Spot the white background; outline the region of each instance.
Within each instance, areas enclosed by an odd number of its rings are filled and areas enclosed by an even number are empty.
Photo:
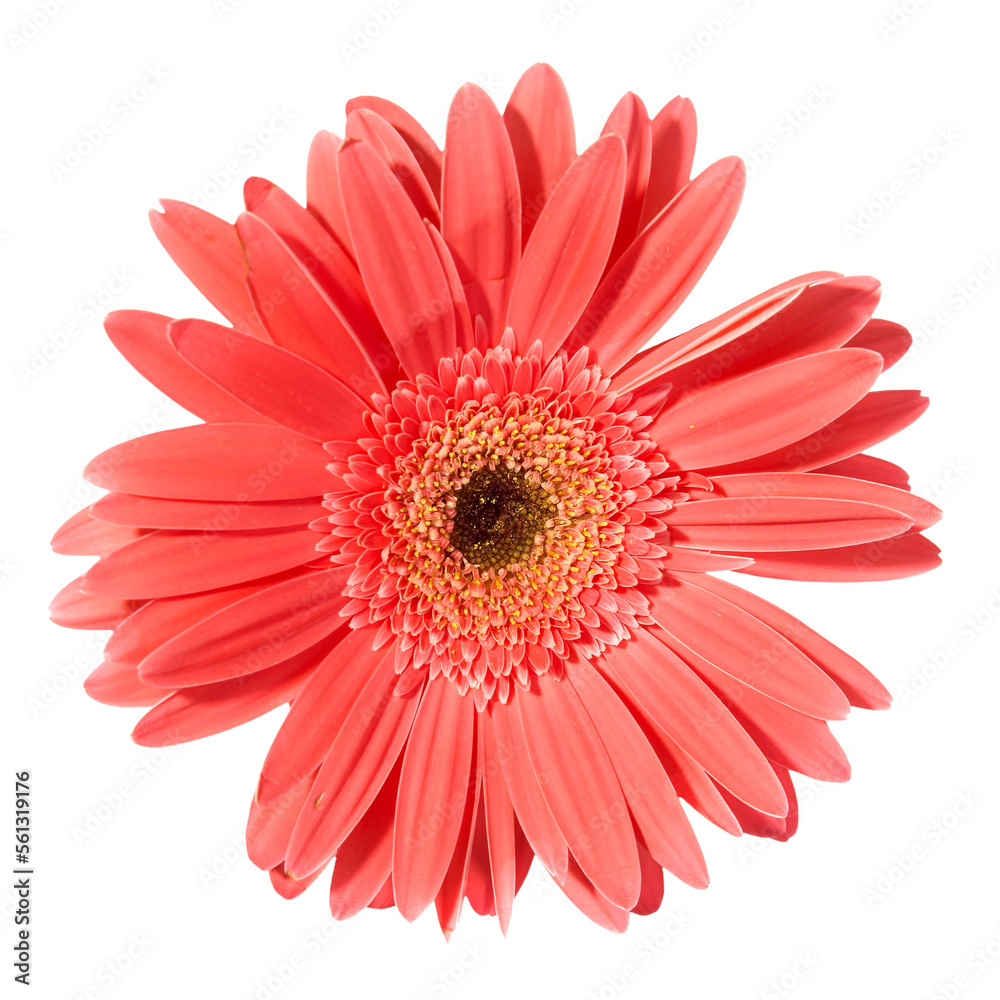
[[[41,3],[6,0],[0,16],[4,143],[0,221],[4,515],[0,524],[4,611],[3,786],[11,789],[0,824],[12,828],[12,771],[31,768],[34,806],[34,991],[43,998],[455,997],[859,998],[991,998],[1000,992],[1000,944],[996,703],[1000,571],[997,567],[997,195],[998,8],[987,0],[648,2],[560,0],[393,0],[394,14],[362,51],[343,49],[385,0],[163,0],[64,0],[46,25]],[[908,581],[850,586],[739,580],[778,601],[868,664],[897,696],[894,709],[834,724],[856,770],[848,785],[802,784],[802,829],[788,845],[727,837],[696,816],[713,883],[702,893],[669,880],[663,909],[615,937],[581,917],[543,875],[533,872],[517,901],[509,936],[467,909],[449,945],[430,911],[410,926],[394,911],[369,912],[333,930],[321,881],[294,903],[281,900],[243,854],[241,836],[257,770],[282,714],[167,754],[135,748],[127,736],[140,711],[105,708],[83,695],[82,679],[101,659],[93,634],[52,627],[44,610],[52,595],[82,568],[48,552],[47,539],[64,518],[97,496],[79,477],[88,458],[127,436],[191,422],[116,356],[96,317],[111,308],[142,308],[178,315],[214,315],[161,251],[144,217],[158,197],[207,198],[210,211],[234,219],[244,178],[263,173],[303,200],[306,153],[314,131],[342,128],[345,99],[370,92],[401,102],[433,132],[443,129],[449,98],[466,79],[484,84],[502,107],[520,71],[544,59],[563,74],[574,104],[581,146],[591,141],[622,92],[636,90],[653,113],[678,92],[693,98],[699,114],[698,170],[726,153],[759,154],[732,234],[670,329],[676,333],[791,275],[819,268],[878,275],[885,288],[878,314],[910,325],[919,344],[879,387],[922,387],[933,403],[920,422],[877,450],[910,470],[914,487],[946,508],[946,519],[930,533],[945,551],[943,569]],[[115,127],[69,172],[54,167],[105,116]],[[4,979],[11,977],[12,891],[0,881]],[[120,94],[162,80],[122,117]],[[35,350],[66,344],[27,377]],[[877,197],[896,181],[899,195],[881,212]],[[224,187],[214,186],[229,160],[238,168]],[[119,271],[128,285],[107,293]]]

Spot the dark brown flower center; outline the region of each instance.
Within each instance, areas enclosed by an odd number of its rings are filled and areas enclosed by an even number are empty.
[[[495,469],[484,467],[475,472],[455,496],[455,508],[450,543],[471,564],[483,569],[498,570],[526,560],[531,554],[539,535],[544,535],[546,524],[557,512],[551,496],[540,484],[527,477],[524,471],[501,466]]]

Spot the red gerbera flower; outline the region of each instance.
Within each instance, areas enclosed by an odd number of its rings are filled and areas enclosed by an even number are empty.
[[[140,438],[104,452],[87,467],[88,480],[110,491],[57,532],[56,550],[102,557],[53,602],[54,620],[71,627],[115,630],[86,690],[105,704],[151,706],[132,736],[146,747],[192,740],[236,726],[286,702],[292,705],[265,760],[248,822],[248,853],[286,897],[302,891],[334,857],[330,904],[335,917],[393,904],[410,920],[434,902],[444,931],[454,928],[464,899],[505,926],[533,855],[590,918],[615,930],[661,903],[664,867],[692,886],[708,884],[704,861],[679,798],[725,830],[786,839],[797,826],[791,770],[822,780],[846,780],[849,766],[825,721],[890,702],[884,688],[856,661],[769,602],[709,574],[721,570],[800,580],[884,580],[934,567],[938,550],[920,534],[939,513],[909,491],[903,470],[862,452],[913,421],[927,402],[914,391],[868,391],[910,343],[903,327],[873,318],[878,282],[826,272],[798,276],[657,347],[645,347],[703,273],[733,220],[744,187],[743,163],[727,157],[689,181],[696,127],[691,103],[678,97],[651,120],[635,95],[621,99],[598,140],[578,156],[568,98],[557,74],[540,64],[521,78],[502,116],[482,89],[464,86],[452,106],[443,154],[410,115],[383,99],[350,101],[344,141],[320,132],[309,153],[307,209],[261,178],[246,183],[246,210],[233,226],[189,205],[167,201],[152,225],[170,255],[232,326],[125,310],[107,317],[110,339],[144,376],[205,422]]]

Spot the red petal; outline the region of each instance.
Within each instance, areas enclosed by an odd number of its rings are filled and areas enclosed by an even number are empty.
[[[143,534],[138,528],[109,524],[93,518],[92,508],[87,507],[75,514],[58,529],[50,543],[54,552],[64,555],[105,555],[135,540]]]
[[[689,99],[677,96],[662,109],[651,122],[651,162],[649,178],[640,223],[641,230],[689,183],[696,142],[696,119],[694,107]]]
[[[83,686],[89,697],[100,703],[120,707],[144,707],[154,705],[170,694],[169,689],[151,686],[140,681],[135,667],[106,661],[100,664],[86,679]]]
[[[520,716],[513,704],[504,705],[493,702],[490,706],[489,721],[494,734],[496,754],[516,817],[534,853],[557,882],[565,880],[568,862],[568,851],[566,839],[556,823],[539,786],[527,749]]]
[[[203,738],[234,728],[259,717],[292,699],[328,650],[328,644],[304,651],[270,668],[251,674],[174,692],[144,715],[132,732],[132,740],[140,746],[155,747],[168,746]]]
[[[314,440],[355,439],[363,435],[362,402],[352,390],[322,369],[282,348],[202,320],[184,320],[170,324],[169,337],[179,354],[199,371],[253,409],[273,421]]]
[[[110,493],[100,498],[92,507],[93,517],[114,524],[140,527],[213,531],[251,530],[265,528],[275,528],[306,524],[329,513],[319,500],[291,500],[256,503],[230,503],[154,498],[121,493]]]
[[[828,499],[822,496],[803,497],[794,495],[765,495],[699,500],[680,504],[668,513],[667,520],[673,545],[735,552],[776,551],[829,548],[877,540],[900,534],[913,526],[913,519],[897,511],[871,503],[845,499]]]
[[[381,355],[388,349],[376,344],[362,344],[342,313],[326,294],[306,266],[265,222],[247,211],[237,218],[236,227],[244,247],[249,268],[247,283],[258,310],[275,344],[321,367],[349,386],[361,397],[384,388],[381,372],[393,369],[392,359]]]
[[[431,190],[437,196],[441,188],[442,155],[440,150],[420,123],[401,107],[381,97],[361,96],[348,101],[346,107],[347,114],[359,109],[366,108],[373,111],[390,124],[404,139],[427,178]]]
[[[867,392],[881,370],[881,358],[873,352],[844,348],[788,361],[687,396],[662,411],[648,431],[658,441],[670,461],[681,468],[700,469],[750,458],[776,448],[789,446],[805,432],[809,433],[840,417]]]
[[[732,223],[742,195],[746,174],[741,160],[731,156],[712,165],[697,177],[648,225],[607,274],[569,340],[570,353],[585,345],[596,352],[605,374],[615,374],[667,320],[686,297],[711,260]]]
[[[141,601],[102,597],[83,592],[80,587],[84,577],[79,577],[61,590],[53,599],[49,606],[51,620],[62,627],[84,629],[113,629],[142,605]]]
[[[249,178],[243,187],[248,211],[268,225],[305,267],[331,302],[340,321],[369,357],[376,358],[390,354],[388,343],[368,300],[366,289],[354,261],[314,216],[278,187],[260,178]],[[295,282],[297,276],[289,275],[289,291],[296,291]]]
[[[751,473],[739,475],[713,477],[714,492],[691,490],[692,498],[707,499],[715,497],[748,498],[747,503],[757,508],[760,499],[780,497],[808,497],[855,501],[868,505],[876,505],[900,512],[913,522],[917,530],[923,530],[939,521],[942,513],[930,503],[905,490],[844,476],[813,473]],[[670,514],[671,518],[686,505],[680,505]],[[718,548],[733,548],[721,544]]]
[[[482,752],[477,744],[474,754],[475,760],[474,773],[469,782],[469,789],[458,838],[454,852],[440,889],[435,899],[435,903],[439,924],[447,940],[458,925],[472,856],[473,839],[476,829],[480,802],[481,770]]]
[[[454,311],[439,306],[452,301],[447,279],[419,214],[394,175],[371,147],[360,141],[347,141],[338,154],[338,170],[344,191],[345,209],[359,268],[377,315],[405,371],[411,375],[436,369],[438,360],[455,352],[456,338]]]
[[[890,462],[870,455],[860,454],[812,471],[817,474],[826,474],[859,479],[882,484],[902,490],[910,490],[909,479],[905,470]]]
[[[167,687],[201,685],[249,675],[288,660],[334,634],[341,623],[336,614],[347,601],[342,595],[345,572],[321,570],[267,586],[197,622],[156,648],[139,664],[139,675],[145,682]]]
[[[336,240],[339,246],[353,259],[353,252],[344,214],[341,191],[337,169],[337,154],[341,141],[339,137],[327,131],[320,131],[312,140],[307,161],[307,208]]]
[[[335,920],[344,920],[355,915],[373,902],[391,875],[393,832],[397,791],[402,760],[399,758],[366,812],[338,849],[330,887],[330,911]]]
[[[914,390],[888,390],[868,393],[855,405],[807,436],[799,438],[774,450],[739,462],[729,459],[734,464],[707,470],[710,475],[765,471],[803,472],[818,469],[852,456],[890,437],[917,419],[927,407],[929,400]],[[847,354],[846,348],[836,353]]]
[[[442,676],[428,684],[421,699],[404,754],[396,812],[393,861],[393,891],[397,908],[406,919],[412,921],[434,900],[446,874],[460,831],[463,813],[456,805],[466,801],[472,761],[475,721],[475,708],[471,699],[460,695],[455,685]]]
[[[515,859],[514,814],[497,747],[493,723],[489,714],[482,712],[477,715],[478,737],[484,749],[483,785],[484,809],[489,855],[489,862],[496,913],[500,923],[502,933],[506,934],[515,894]]]
[[[580,697],[598,732],[616,773],[636,826],[658,863],[689,884],[700,888],[709,884],[704,858],[694,833],[663,767],[635,719],[613,690],[591,664],[584,661],[567,661],[564,667],[567,677]]]
[[[545,361],[551,358],[566,339],[591,297],[603,271],[616,231],[625,178],[625,148],[617,136],[604,136],[573,162],[552,194],[526,246],[514,286],[506,323],[513,328],[521,354],[537,339],[545,346]]]
[[[899,324],[881,319],[871,319],[845,346],[862,348],[875,351],[883,356],[883,371],[887,370],[899,361],[911,346],[912,339],[907,329]]]
[[[739,571],[759,576],[798,580],[828,582],[893,580],[920,574],[937,567],[941,562],[939,548],[922,535],[909,533],[880,541],[837,549],[784,553],[753,554],[755,561],[753,566]]]
[[[421,217],[440,227],[439,212],[435,193],[431,188],[414,155],[400,134],[383,118],[368,108],[359,108],[348,113],[345,129],[345,140],[364,140],[376,151],[399,181]]]
[[[849,703],[837,685],[798,648],[760,620],[702,586],[700,574],[673,578],[671,585],[659,587],[651,596],[652,615],[665,631],[730,675],[798,711],[822,719],[844,719],[849,711]],[[704,622],[720,622],[722,627],[714,629],[706,628]]]
[[[651,143],[651,124],[644,103],[631,91],[618,102],[601,131],[601,135],[616,134],[624,140],[627,151],[627,172],[619,224],[609,259],[613,264],[630,245],[637,235],[650,175]]]
[[[531,689],[517,689],[513,702],[520,715],[528,753],[544,797],[579,867],[607,899],[627,910],[637,902],[641,886],[641,876],[632,825],[615,770],[596,729],[573,686],[546,673],[532,678]],[[592,822],[600,816],[600,831],[596,836]]]
[[[614,650],[614,671],[636,698],[641,694],[640,708],[647,719],[694,759],[714,778],[748,804],[771,815],[785,815],[787,804],[781,786],[758,748],[721,702],[685,663],[647,631],[642,631],[632,641]]]
[[[109,338],[117,349],[140,374],[182,407],[207,422],[266,422],[264,418],[208,379],[177,355],[167,336],[167,329],[172,320],[162,315],[134,310],[119,310],[107,314],[104,324]]]
[[[628,927],[629,911],[619,907],[605,897],[584,874],[575,859],[570,856],[566,878],[559,886],[570,901],[589,918],[603,928],[622,934]]]
[[[521,208],[517,169],[504,121],[487,93],[477,85],[465,84],[456,94],[449,112],[442,181],[442,233],[455,259],[457,270],[464,283],[471,316],[482,316],[492,339],[500,338],[521,251]]]
[[[252,800],[246,831],[246,846],[249,859],[257,867],[266,870],[276,867],[283,862],[289,838],[300,811],[310,791],[314,774],[309,775],[283,795],[265,804]]]
[[[285,500],[320,496],[329,490],[332,480],[326,468],[329,458],[321,445],[279,426],[261,424],[207,424],[157,432],[119,444],[98,455],[86,468],[83,476],[93,484],[111,491],[177,499],[250,501]]]
[[[256,798],[260,802],[265,803],[284,793],[321,765],[332,744],[371,676],[393,653],[372,649],[373,630],[361,629],[348,632],[339,645],[328,654],[292,703],[289,713],[275,737],[262,767]]]
[[[538,63],[530,67],[518,80],[504,110],[503,118],[513,150],[520,186],[522,209],[522,241],[526,243],[551,194],[576,155],[575,128],[568,94],[562,80],[550,65]]]
[[[289,871],[301,878],[325,864],[368,810],[398,759],[411,728],[420,699],[416,691],[405,697],[393,696],[395,674],[391,663],[385,662],[374,673],[350,711],[332,743],[290,839],[286,863]]]
[[[161,199],[163,213],[151,209],[149,217],[155,234],[175,263],[202,293],[234,327],[244,332],[267,339],[267,335],[248,295],[246,285],[246,263],[240,242],[232,225],[192,205],[173,200]]]
[[[317,533],[306,527],[248,532],[211,533],[155,531],[104,557],[84,575],[81,586],[93,595],[126,599],[168,597],[224,587],[287,570],[316,558]]]

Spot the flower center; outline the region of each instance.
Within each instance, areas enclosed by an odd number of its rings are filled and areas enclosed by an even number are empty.
[[[473,474],[466,485],[457,491],[454,501],[453,525],[449,542],[469,563],[482,569],[497,570],[510,567],[528,559],[536,545],[542,541],[547,523],[557,513],[549,494],[539,485],[528,480],[523,471],[501,466],[495,469],[484,467]]]

